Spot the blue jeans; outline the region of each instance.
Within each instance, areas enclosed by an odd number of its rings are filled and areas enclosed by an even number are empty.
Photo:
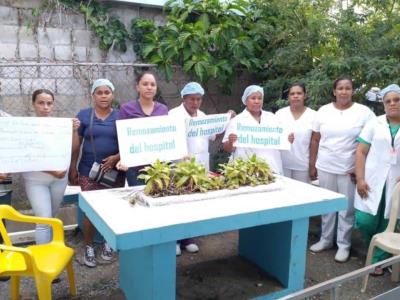
[[[35,172],[34,176],[30,175],[29,176],[24,176],[26,193],[35,215],[39,217],[46,217],[50,218],[56,216],[63,199],[67,183],[67,175],[60,179],[56,178],[49,174],[41,172]],[[37,224],[35,234],[36,244],[44,244],[50,242],[52,239],[52,232],[50,226],[42,224]]]
[[[140,166],[136,167],[129,167],[126,173],[126,178],[129,186],[134,186],[143,185],[145,184],[144,180],[140,179],[137,178],[137,177],[140,173],[139,171],[146,166]]]

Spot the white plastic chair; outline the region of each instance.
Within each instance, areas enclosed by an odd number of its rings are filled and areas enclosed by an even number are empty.
[[[398,182],[395,187],[392,195],[392,199],[391,208],[388,225],[384,232],[376,234],[372,238],[370,243],[366,260],[366,266],[370,265],[375,247],[378,247],[385,251],[390,253],[394,255],[400,255],[400,233],[396,233],[395,230],[397,221],[400,202],[400,182]],[[393,264],[393,271],[391,277],[392,281],[399,281],[399,264]],[[361,293],[366,291],[369,275],[368,273],[364,278]]]

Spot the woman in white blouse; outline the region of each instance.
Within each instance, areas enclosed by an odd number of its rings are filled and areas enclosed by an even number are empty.
[[[310,247],[310,251],[317,252],[333,247],[335,231],[338,233],[336,242],[338,249],[334,259],[339,262],[345,262],[349,258],[351,243],[351,234],[354,222],[355,164],[355,156],[357,144],[356,139],[367,122],[375,117],[374,113],[367,107],[352,101],[354,90],[353,81],[347,77],[339,77],[333,84],[334,101],[323,106],[318,110],[314,124],[310,147],[310,180],[316,179],[318,172],[319,183],[321,187],[343,194],[348,200],[348,209],[336,213],[332,213],[322,216],[322,228],[320,241]],[[337,217],[337,231],[335,226]]]
[[[233,146],[237,139],[237,123],[241,121],[245,123],[250,123],[256,126],[272,126],[270,127],[278,126],[280,123],[277,117],[273,113],[262,110],[264,93],[262,87],[255,85],[251,85],[246,88],[242,97],[242,101],[246,106],[242,113],[239,114],[231,120],[226,130],[222,141],[223,143],[224,150],[232,154],[233,159],[241,157],[244,158],[248,158],[254,154],[263,159],[268,163],[272,171],[279,174],[283,174],[281,156],[280,151],[275,149],[266,149],[237,147]]]
[[[317,112],[305,106],[305,101],[307,97],[305,85],[301,83],[295,83],[288,88],[288,96],[289,106],[283,108],[277,111],[276,115],[283,125],[284,124],[294,135],[294,139],[290,150],[282,150],[281,152],[283,168],[283,172],[285,176],[304,182],[309,182],[309,153],[312,130],[312,126],[316,113]]]

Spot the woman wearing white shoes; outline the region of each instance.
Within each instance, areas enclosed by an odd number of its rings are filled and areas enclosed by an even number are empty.
[[[318,111],[313,126],[313,130],[310,147],[310,165],[309,169],[311,181],[319,178],[319,186],[345,195],[348,200],[348,209],[336,213],[332,213],[322,216],[320,241],[310,247],[311,252],[319,252],[333,247],[335,231],[337,232],[337,242],[338,249],[334,259],[339,262],[345,262],[349,257],[351,242],[351,236],[354,220],[354,201],[355,185],[354,181],[355,155],[357,144],[356,140],[365,124],[376,116],[367,106],[352,102],[352,97],[354,93],[354,88],[352,80],[346,77],[341,77],[334,81],[333,88],[334,102],[323,106]],[[335,230],[336,218],[337,220],[337,231]]]

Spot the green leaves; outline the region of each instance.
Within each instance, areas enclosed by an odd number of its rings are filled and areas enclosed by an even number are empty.
[[[146,185],[144,190],[145,194],[150,195],[162,195],[166,192],[170,185],[171,168],[174,165],[162,162],[157,159],[154,165],[148,166],[141,170],[142,174],[137,177],[144,180]]]
[[[164,70],[168,70],[167,65],[180,65],[185,72],[195,77],[198,81],[205,83],[212,78],[218,80],[223,87],[228,88],[234,78],[231,74],[235,68],[243,66],[252,67],[252,59],[257,56],[256,49],[246,35],[247,25],[243,16],[249,5],[247,1],[231,1],[227,4],[217,0],[191,1],[186,0],[179,3],[172,1],[168,1],[165,9],[168,13],[166,25],[158,27],[158,30],[146,33],[139,43],[143,43],[140,54],[145,59],[157,64]],[[234,47],[228,46],[237,40]],[[171,77],[166,72],[167,80]],[[229,66],[225,65],[228,60]],[[140,26],[135,24],[134,28]],[[158,56],[153,55],[157,52]]]
[[[122,22],[110,13],[106,6],[96,1],[58,0],[66,7],[82,13],[85,17],[88,25],[99,39],[99,45],[102,50],[114,49],[126,52],[127,44],[132,42],[134,50],[140,60],[156,64],[164,73],[168,81],[172,79],[174,66],[179,66],[191,78],[204,83],[210,81],[217,82],[223,91],[229,92],[238,72],[246,71],[252,75],[253,83],[261,83],[265,86],[264,109],[274,110],[288,103],[281,100],[283,91],[293,82],[301,81],[307,84],[308,96],[308,105],[316,108],[330,101],[333,80],[344,74],[354,77],[357,89],[355,99],[362,100],[364,92],[373,86],[383,86],[392,82],[397,82],[400,75],[400,1],[388,0],[361,0],[347,1],[347,6],[342,6],[343,1],[329,0],[290,1],[272,0],[232,0],[228,1],[210,0],[197,1],[189,0],[178,1],[174,0],[167,1],[165,8],[166,19],[164,25],[157,25],[150,19],[134,18],[128,33]],[[32,11],[35,16],[54,7],[54,1],[42,0],[48,5]]]
[[[144,191],[146,195],[150,195],[156,197],[171,195],[186,194],[196,192],[203,192],[227,188],[231,189],[246,185],[252,185],[267,184],[274,181],[274,177],[267,164],[254,155],[247,160],[238,159],[225,164],[220,164],[221,171],[221,175],[214,174],[214,175],[207,174],[205,167],[201,164],[196,163],[195,158],[188,160],[181,161],[175,165],[161,162],[158,159],[154,164],[143,169],[138,177],[144,180],[146,184]]]
[[[271,172],[267,163],[261,159],[258,159],[254,153],[249,159],[245,160],[241,158],[229,162],[229,163],[220,165],[221,173],[225,178],[227,188],[237,188],[244,185],[249,185],[253,186],[261,184],[267,184],[273,182],[274,178],[272,172]]]

